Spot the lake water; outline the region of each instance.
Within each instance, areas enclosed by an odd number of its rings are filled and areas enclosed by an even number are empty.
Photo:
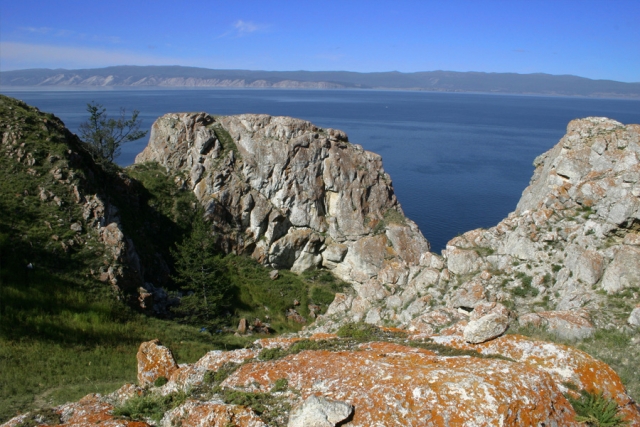
[[[383,156],[384,169],[391,175],[396,193],[407,216],[415,221],[437,252],[443,249],[447,241],[458,234],[475,228],[493,226],[514,209],[533,172],[532,159],[555,145],[564,134],[569,120],[590,116],[605,116],[627,124],[640,122],[640,101],[626,100],[388,91],[333,90],[329,91],[224,89],[108,90],[2,90],[3,94],[18,98],[44,111],[57,114],[74,133],[87,117],[86,104],[94,100],[107,108],[108,113],[116,114],[120,107],[140,110],[144,128],[148,129],[156,118],[168,112],[201,111],[221,115],[260,113],[300,117],[322,127],[342,129],[349,135],[350,141]],[[147,143],[146,139],[124,145],[118,164],[129,165]]]

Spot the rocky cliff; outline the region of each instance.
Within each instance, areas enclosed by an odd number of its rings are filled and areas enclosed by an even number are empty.
[[[204,113],[167,114],[154,122],[148,146],[136,159],[136,163],[156,162],[177,174],[178,183],[192,190],[213,222],[222,249],[250,255],[266,265],[276,268],[289,268],[298,272],[315,268],[326,268],[353,285],[354,293],[340,296],[330,312],[341,312],[359,320],[371,311],[369,321],[381,320],[379,309],[372,311],[372,301],[379,301],[405,290],[410,278],[418,274],[418,281],[425,281],[422,271],[441,261],[429,251],[429,245],[414,222],[406,218],[395,196],[389,175],[384,172],[381,157],[350,143],[343,132],[332,129],[321,129],[308,122],[292,118],[261,115],[244,115],[228,117],[214,117]],[[396,297],[391,299],[388,307],[397,308],[404,303]]]
[[[507,302],[521,314],[543,311],[543,313],[521,316],[520,321],[546,324],[553,328],[563,321],[548,311],[579,314],[575,319],[598,313],[591,319],[600,327],[620,326],[627,321],[637,327],[637,320],[631,314],[639,300],[640,231],[640,168],[638,156],[640,152],[640,126],[623,124],[604,118],[573,120],[568,126],[567,133],[555,147],[534,160],[535,172],[514,213],[494,227],[470,231],[450,241],[444,253],[447,268],[452,275],[452,283],[458,283],[460,288],[446,297],[449,306],[473,305],[484,300]],[[582,322],[584,327],[574,332],[581,337],[589,335],[588,322]]]

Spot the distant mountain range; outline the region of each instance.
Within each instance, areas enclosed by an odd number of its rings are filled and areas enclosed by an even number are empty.
[[[222,70],[176,66],[115,66],[106,68],[73,70],[59,69],[31,69],[0,72],[0,86],[5,87],[206,87],[263,88],[338,89],[372,89],[413,90],[447,92],[469,92],[599,97],[640,98],[640,83],[628,83],[609,80],[594,80],[577,76],[567,75],[467,72],[435,71],[409,73],[393,72],[364,73],[339,71],[272,71]]]

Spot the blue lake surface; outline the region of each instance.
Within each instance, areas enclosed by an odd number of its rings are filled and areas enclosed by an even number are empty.
[[[640,101],[631,100],[389,91],[332,90],[328,91],[294,90],[206,89],[36,90],[10,90],[3,88],[2,93],[20,99],[44,111],[54,113],[74,132],[87,117],[86,103],[95,101],[105,106],[111,115],[116,115],[121,107],[140,110],[144,128],[148,129],[156,118],[168,112],[201,111],[219,115],[254,113],[291,116],[308,120],[319,126],[343,129],[351,141],[383,156],[384,169],[391,175],[396,193],[407,216],[415,221],[432,245],[432,250],[439,252],[457,234],[479,227],[491,227],[513,211],[533,172],[532,163],[535,157],[551,148],[564,134],[569,120],[591,116],[605,116],[626,124],[640,123]],[[118,162],[126,167],[147,144],[146,138],[123,146]]]

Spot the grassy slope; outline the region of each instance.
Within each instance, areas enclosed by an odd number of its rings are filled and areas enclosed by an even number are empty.
[[[76,138],[67,132],[59,119],[0,95],[0,132],[10,135],[0,147],[0,373],[0,423],[20,412],[75,400],[90,392],[109,392],[136,380],[136,352],[141,341],[158,338],[173,350],[179,362],[193,362],[212,349],[231,349],[243,346],[256,338],[200,333],[198,325],[186,325],[176,321],[151,318],[136,312],[120,301],[110,286],[96,280],[94,273],[104,265],[104,248],[98,242],[95,232],[85,226],[82,233],[70,231],[70,223],[83,222],[81,208],[75,201],[70,187],[75,184],[86,194],[103,193],[119,208],[125,234],[132,239],[143,262],[152,275],[160,259],[171,268],[169,249],[189,232],[196,201],[191,193],[179,189],[163,169],[154,164],[138,165],[124,171],[112,165],[96,165]],[[233,286],[232,304],[229,308],[228,325],[235,326],[240,318],[269,320],[276,331],[283,332],[298,330],[302,325],[285,319],[285,310],[293,307],[294,298],[301,302],[298,311],[304,316],[308,315],[307,303],[315,303],[324,310],[343,285],[326,273],[309,273],[304,278],[283,270],[278,280],[270,280],[268,270],[247,258],[227,255],[224,259],[228,279]],[[49,172],[57,168],[64,170],[69,183],[61,183]],[[42,188],[60,198],[60,204],[39,197]],[[65,251],[60,243],[75,240]],[[36,267],[32,271],[25,268],[30,262]],[[164,277],[167,286],[171,286],[170,277]]]

